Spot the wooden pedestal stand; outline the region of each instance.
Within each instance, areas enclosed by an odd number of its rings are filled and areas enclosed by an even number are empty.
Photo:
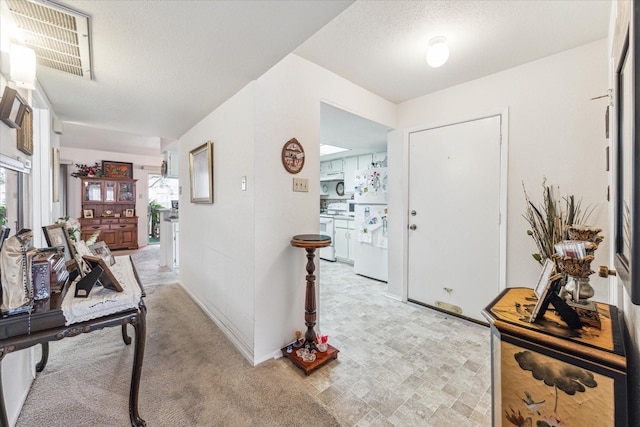
[[[314,329],[316,324],[315,275],[313,274],[315,270],[315,263],[314,261],[316,249],[331,245],[331,238],[328,236],[312,234],[297,235],[292,238],[291,246],[303,248],[307,251],[307,260],[306,269],[307,273],[306,280],[305,313],[305,322],[307,329],[305,336],[305,345],[311,350],[317,350],[315,345],[316,333]],[[316,351],[316,359],[312,362],[305,362],[296,355],[296,348],[293,349],[292,353],[287,353],[287,346],[282,349],[283,355],[291,360],[297,366],[304,370],[306,375],[330,361],[337,358],[338,350],[328,344],[327,352],[322,352]]]
[[[305,375],[308,375],[315,370],[334,359],[337,359],[339,350],[330,345],[327,345],[327,352],[316,352],[316,359],[311,362],[304,361],[296,355],[297,348],[294,347],[292,353],[287,353],[287,347],[282,348],[282,354],[294,363],[298,367],[304,371]]]

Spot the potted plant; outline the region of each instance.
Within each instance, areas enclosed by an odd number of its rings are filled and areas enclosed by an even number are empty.
[[[150,228],[151,226],[150,233],[151,237],[155,238],[159,237],[160,232],[159,228],[160,214],[160,210],[164,207],[155,200],[149,201],[149,212]]]
[[[103,172],[101,166],[97,161],[93,166],[91,166],[84,164],[74,164],[79,169],[76,171],[71,173],[71,177],[86,177],[84,176],[93,177],[99,177],[103,176]]]

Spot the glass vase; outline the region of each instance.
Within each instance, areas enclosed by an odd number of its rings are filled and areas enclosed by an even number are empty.
[[[590,298],[594,296],[594,290],[590,283],[589,277],[578,277],[570,276],[565,287],[566,291],[572,296],[572,300],[576,302],[583,303],[587,301]]]

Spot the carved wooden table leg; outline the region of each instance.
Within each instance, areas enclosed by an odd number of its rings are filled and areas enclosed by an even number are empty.
[[[42,372],[47,364],[49,352],[49,344],[48,342],[44,342],[42,343],[41,344],[41,349],[42,351],[41,358],[40,362],[36,365],[36,372]]]
[[[140,306],[137,317],[132,319],[132,324],[135,330],[135,348],[130,391],[129,402],[129,408],[130,418],[132,426],[137,427],[146,426],[146,422],[140,418],[138,411],[138,396],[144,355],[146,335],[146,310]],[[125,324],[122,328],[126,328]]]
[[[123,323],[122,328],[122,336],[123,340],[126,345],[130,345],[131,343],[131,336],[130,338],[127,332],[127,323]]]

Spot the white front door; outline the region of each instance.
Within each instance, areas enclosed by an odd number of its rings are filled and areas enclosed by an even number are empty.
[[[473,319],[485,321],[480,312],[498,293],[500,286],[500,240],[501,116],[485,118],[411,133],[409,137],[409,210],[408,253],[408,300],[436,307]]]

